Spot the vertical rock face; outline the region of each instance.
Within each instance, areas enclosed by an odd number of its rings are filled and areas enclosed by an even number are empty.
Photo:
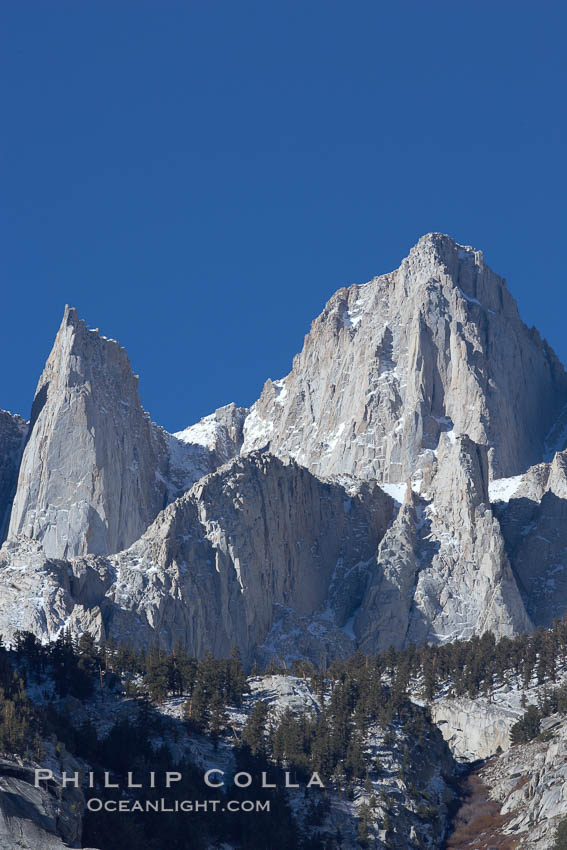
[[[301,617],[309,617],[325,605],[336,568],[348,571],[371,557],[392,515],[393,501],[376,486],[364,485],[350,496],[341,485],[321,481],[293,462],[283,463],[270,455],[255,453],[246,458],[238,458],[195,484],[191,491],[164,510],[142,538],[113,562],[117,579],[106,595],[114,603],[108,614],[108,630],[120,639],[150,639],[143,631],[149,625],[163,645],[174,646],[178,639],[198,656],[208,649],[220,655],[228,653],[236,643],[248,660],[268,633],[274,618],[274,605],[289,608]]]
[[[122,550],[138,539],[162,508],[239,452],[243,440],[242,429],[247,411],[231,403],[195,425],[173,436],[150,421],[140,402],[137,377],[133,374],[127,354],[119,344],[88,328],[73,309],[67,307],[56,340],[38,385],[32,409],[29,438],[23,456],[9,527],[10,537],[21,535],[41,541],[47,557],[65,558],[89,553],[106,554]],[[22,419],[0,412],[0,518],[12,497],[20,456],[18,452],[25,426]]]
[[[124,349],[115,341],[100,336],[79,319],[74,309],[66,309],[54,346],[38,385],[32,409],[29,438],[23,455],[9,529],[9,536],[22,535],[40,540],[48,557],[67,557],[89,553],[109,553],[125,548],[140,536],[166,502],[166,486],[155,473],[166,464],[164,441],[141,406],[135,377]]]
[[[424,494],[423,524],[421,530],[420,568],[415,592],[413,617],[407,636],[408,642],[441,641],[464,639],[489,631],[499,636],[510,635],[531,630],[532,625],[527,615],[507,557],[499,524],[490,507],[488,488],[488,465],[486,447],[475,444],[466,436],[451,441],[446,435],[441,442],[438,457],[438,468],[429,488]]]
[[[504,705],[495,705],[486,698],[480,697],[474,700],[463,697],[456,699],[446,698],[435,700],[431,705],[431,716],[447,741],[454,756],[459,760],[473,762],[479,759],[487,759],[496,754],[498,750],[507,750],[510,746],[510,732],[512,727],[519,719],[523,712]]]
[[[453,429],[490,448],[490,465],[494,478],[517,474],[543,458],[545,438],[567,400],[567,377],[559,361],[535,330],[525,327],[504,281],[485,265],[481,253],[440,234],[428,234],[418,242],[396,272],[336,292],[312,326],[287,378],[268,382],[244,424],[244,452],[269,443],[270,451],[282,456],[290,455],[319,475],[344,472],[384,482],[403,482],[418,467],[421,452],[437,448],[441,432]]]
[[[88,630],[98,638],[111,635],[118,641],[151,644],[158,642],[171,649],[179,642],[198,657],[208,650],[222,656],[238,645],[245,659],[250,662],[283,610],[302,620],[306,635],[293,632],[294,656],[331,659],[337,655],[340,634],[352,653],[353,644],[341,630],[357,609],[366,585],[366,572],[393,514],[393,500],[374,483],[352,482],[348,490],[339,483],[320,480],[292,461],[284,462],[268,454],[254,453],[244,458],[239,457],[197,482],[190,491],[169,505],[131,548],[107,558],[88,556],[67,561],[47,560],[37,541],[8,541],[0,552],[0,629],[9,641],[18,629],[53,638],[66,626],[79,633]],[[275,646],[269,657],[279,653]]]
[[[0,410],[0,544],[2,543],[6,535],[12,501],[14,496],[18,475],[18,471],[28,427],[24,419],[7,411]]]
[[[437,457],[432,457],[423,477],[412,483],[419,495],[409,488],[399,514],[380,544],[375,570],[370,575],[369,582],[355,627],[361,648],[366,651],[386,650],[391,644],[399,648],[410,643],[437,642],[467,638],[488,631],[500,636],[530,631],[532,627],[506,554],[499,524],[491,509],[488,494],[488,465],[486,448],[473,443],[467,436],[453,439],[444,434]]]
[[[24,766],[18,757],[0,758],[0,849],[5,850],[33,848],[33,850],[65,850],[65,848],[82,846],[81,841],[82,824],[81,814],[85,807],[85,798],[81,790],[57,781],[36,788],[34,769],[30,766]],[[60,779],[60,771],[65,771],[69,777],[76,771],[80,771],[82,766],[78,761],[63,750],[61,754],[55,755],[50,763],[55,766]]]
[[[374,569],[370,572],[366,592],[355,622],[355,628],[360,648],[366,652],[386,650],[392,645],[397,648],[404,646],[409,629],[420,562],[416,508],[414,495],[410,490],[395,520],[380,543]]]
[[[319,480],[306,469],[266,454],[254,453],[244,458],[237,458],[196,483],[190,491],[163,510],[139,540],[127,550],[106,558],[88,556],[67,561],[47,560],[37,541],[8,541],[0,552],[0,579],[4,585],[0,598],[0,627],[9,640],[18,628],[54,638],[64,626],[79,632],[89,630],[98,637],[111,635],[117,640],[174,647],[178,641],[198,657],[208,650],[225,656],[236,643],[249,662],[283,610],[302,620],[307,632],[305,657],[336,656],[337,642],[322,635],[326,627],[353,647],[341,629],[357,609],[366,583],[366,570],[393,515],[393,500],[375,484],[365,482],[352,483],[348,490],[339,483]],[[301,655],[300,634],[295,632],[296,654]],[[34,603],[15,605],[15,600],[32,597]]]

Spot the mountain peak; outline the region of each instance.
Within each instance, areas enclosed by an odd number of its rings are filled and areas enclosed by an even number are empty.
[[[431,232],[423,235],[411,249],[407,257],[402,261],[401,269],[407,268],[412,270],[414,274],[419,271],[434,274],[436,269],[445,269],[448,275],[456,281],[462,274],[463,267],[473,270],[475,266],[479,273],[485,269],[483,252],[475,249],[471,246],[460,244],[449,235],[435,232]],[[500,286],[505,284],[503,279],[493,273],[493,282]],[[418,278],[424,276],[418,273]]]
[[[428,232],[421,236],[411,250],[413,250],[423,245],[431,245],[438,248],[442,246],[448,247],[452,250],[460,249],[473,250],[472,247],[457,242],[454,238],[447,234],[440,232]]]
[[[123,353],[125,357],[129,360],[125,348],[115,339],[109,338],[101,334],[99,328],[90,328],[85,321],[80,317],[77,308],[65,305],[62,321],[59,330],[54,347],[56,349],[57,339],[58,335],[69,328],[73,331],[77,342],[89,339],[91,340],[96,339],[114,346]]]
[[[29,438],[22,457],[18,486],[10,520],[9,537],[21,535],[40,540],[48,557],[65,557],[89,553],[104,554],[124,548],[140,535],[164,504],[165,485],[156,474],[165,439],[157,434],[141,404],[138,392],[138,379],[133,373],[127,353],[123,347],[87,327],[74,308],[66,306],[60,328],[38,384],[32,407]]]
[[[349,474],[388,483],[402,483],[421,466],[423,452],[437,450],[442,431],[465,435],[490,449],[490,465],[493,478],[514,475],[542,459],[544,438],[567,400],[567,374],[546,345],[524,325],[504,280],[485,265],[482,252],[460,244],[446,234],[428,233],[421,237],[395,272],[373,278],[368,284],[338,290],[315,321],[285,382],[268,382],[244,424],[244,451],[253,450],[268,441],[274,453],[293,457],[320,475]],[[530,387],[530,392],[518,393],[518,387]]]
[[[64,308],[63,323],[67,324],[71,323],[75,324],[82,321],[79,316],[76,308],[66,304]]]

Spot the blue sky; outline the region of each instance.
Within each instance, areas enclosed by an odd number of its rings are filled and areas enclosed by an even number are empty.
[[[75,306],[87,323],[124,344],[140,377],[141,398],[154,419],[174,431],[227,402],[252,403],[266,378],[286,375],[308,327],[334,289],[394,269],[423,232],[442,231],[484,250],[486,261],[507,280],[527,324],[536,324],[566,363],[565,210],[566,72],[564,42],[567,14],[560,2],[335,2],[331,0],[157,2],[106,0],[3,0],[0,42],[3,130],[0,142],[2,247],[0,406],[28,415],[35,386],[67,302]]]

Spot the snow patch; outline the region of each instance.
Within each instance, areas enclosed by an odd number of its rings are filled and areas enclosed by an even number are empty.
[[[477,305],[482,307],[483,306],[480,301],[477,300],[477,299],[467,295],[459,286],[459,291],[463,298],[470,303],[473,303]]]
[[[279,405],[283,405],[284,401],[288,394],[287,389],[285,385],[286,378],[272,381],[272,383],[275,389],[276,393],[275,403]]]
[[[255,404],[245,420],[243,428],[244,438],[244,443],[242,449],[242,453],[244,454],[257,448],[268,442],[274,429],[274,423],[269,420],[262,419],[258,413]]]
[[[381,483],[379,486],[399,504],[401,505],[405,498],[407,490],[407,483]]]
[[[173,434],[177,439],[185,443],[196,444],[213,449],[217,440],[222,436],[223,430],[223,426],[215,418],[215,414],[210,414],[202,419],[197,423]]]
[[[489,497],[491,502],[498,501],[507,502],[512,498],[518,489],[522,481],[523,475],[519,475],[514,477],[497,479],[489,483]]]
[[[352,310],[349,310],[343,303],[342,307],[341,318],[345,327],[356,328],[362,319],[363,309],[367,299],[358,298],[354,303]]]
[[[341,422],[335,432],[329,438],[325,443],[326,447],[325,452],[328,454],[334,450],[343,432],[346,427],[346,423]]]

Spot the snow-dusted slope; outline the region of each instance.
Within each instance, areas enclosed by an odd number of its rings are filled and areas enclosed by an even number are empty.
[[[218,409],[195,424],[175,433],[167,435],[169,460],[168,477],[169,490],[171,499],[175,498],[188,490],[200,478],[210,473],[239,454],[243,439],[242,431],[244,420],[248,411],[232,403]]]

